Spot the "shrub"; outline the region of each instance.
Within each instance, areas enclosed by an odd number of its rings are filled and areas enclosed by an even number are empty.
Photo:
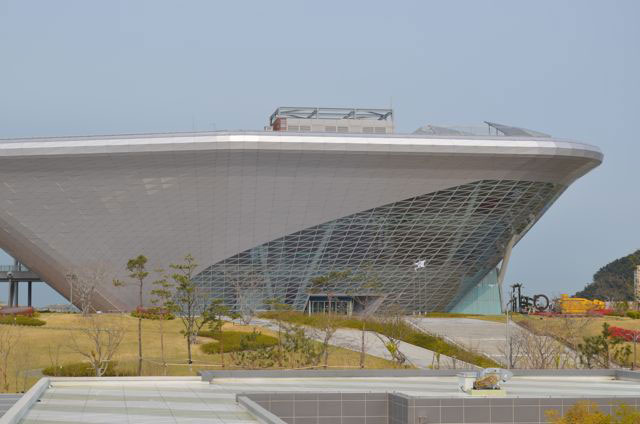
[[[634,408],[623,404],[621,404],[613,408],[612,414],[608,414],[600,410],[595,402],[583,401],[579,401],[570,408],[562,416],[558,410],[545,411],[545,414],[549,422],[553,424],[628,424],[640,422],[640,412]]]
[[[257,350],[257,349],[276,345],[278,342],[277,338],[259,333],[255,331],[251,333],[231,331],[225,331],[221,333],[214,333],[210,331],[200,331],[197,336],[213,338],[218,341],[204,344],[200,347],[204,353],[213,354],[220,353],[220,346],[219,341],[222,340],[224,352],[233,352],[249,350]]]
[[[173,320],[176,316],[167,311],[158,311],[150,310],[142,308],[137,308],[136,311],[131,312],[131,316],[137,318],[147,319],[154,320]]]
[[[635,311],[631,310],[633,311],[627,311],[626,315],[630,318],[635,319],[640,319],[640,311]]]
[[[46,324],[46,322],[37,318],[26,316],[17,315],[15,316],[0,316],[0,324],[9,325],[32,326],[42,326]]]
[[[634,337],[638,340],[640,339],[640,331],[631,330],[613,326],[608,327],[608,332],[609,336],[613,338],[617,338],[621,339],[625,341],[633,341]]]
[[[58,367],[50,366],[43,369],[42,373],[47,376],[79,377],[90,377],[95,376],[95,372],[92,366],[88,363],[78,362],[80,363],[71,363],[62,365]],[[128,371],[124,371],[117,369],[117,363],[114,362],[109,363],[103,376],[107,377],[120,376],[133,376],[137,374]]]

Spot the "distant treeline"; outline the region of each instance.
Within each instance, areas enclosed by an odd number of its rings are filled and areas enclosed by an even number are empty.
[[[613,300],[619,301],[624,300],[630,301],[634,300],[633,295],[634,282],[633,277],[636,266],[640,264],[640,249],[628,255],[613,261],[599,269],[593,276],[593,282],[587,285],[583,290],[576,293],[575,297],[582,297],[590,299]]]

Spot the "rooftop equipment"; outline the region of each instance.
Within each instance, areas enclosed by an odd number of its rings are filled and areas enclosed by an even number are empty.
[[[421,127],[414,131],[413,134],[418,135],[445,136],[482,136],[515,137],[521,138],[525,137],[544,138],[548,138],[552,136],[544,133],[523,128],[504,125],[502,124],[485,121],[486,126],[439,125],[428,124]]]
[[[355,108],[331,108],[309,107],[278,107],[270,117],[269,124],[265,129],[269,131],[308,132],[387,134],[393,133],[393,109]]]

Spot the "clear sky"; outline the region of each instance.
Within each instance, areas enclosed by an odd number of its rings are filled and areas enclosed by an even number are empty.
[[[262,129],[272,111],[279,105],[394,107],[398,131],[409,132],[424,124],[476,124],[486,120],[524,127],[601,146],[606,158],[602,166],[574,184],[516,247],[505,283],[524,282],[527,292],[571,293],[584,286],[599,267],[640,247],[640,136],[640,1],[539,0],[535,1],[275,1],[64,1],[0,0],[0,138],[13,137],[226,129]],[[39,304],[55,300],[42,289],[35,297]]]

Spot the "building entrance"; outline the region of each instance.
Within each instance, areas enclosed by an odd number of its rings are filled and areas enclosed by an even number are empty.
[[[353,312],[353,298],[346,296],[337,296],[329,298],[328,296],[311,296],[307,303],[306,312],[309,314],[321,314],[332,313],[350,316]]]

